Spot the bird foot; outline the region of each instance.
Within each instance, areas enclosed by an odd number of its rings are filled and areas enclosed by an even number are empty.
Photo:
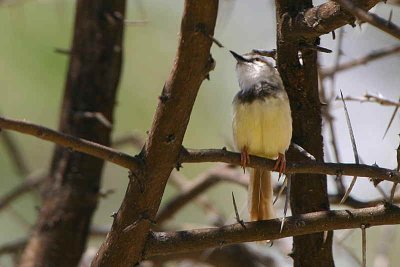
[[[285,174],[286,166],[286,159],[284,154],[280,153],[279,152],[278,157],[274,166],[273,171],[278,171],[279,173],[279,178],[281,177],[284,172]]]
[[[247,147],[244,147],[241,151],[241,162],[240,164],[243,169],[243,170],[245,174],[245,169],[250,162],[250,157],[247,150]]]

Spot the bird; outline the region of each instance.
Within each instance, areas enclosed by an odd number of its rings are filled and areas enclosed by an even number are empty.
[[[290,106],[288,96],[279,73],[268,57],[252,52],[241,55],[233,51],[230,51],[233,56],[236,60],[236,73],[240,89],[235,96],[233,100],[233,116],[232,127],[234,143],[241,154],[241,165],[244,171],[250,162],[249,154],[276,160],[273,170],[278,171],[280,176],[285,172],[286,164],[285,154],[291,142],[292,134],[292,119]],[[267,220],[277,218],[273,206],[273,193],[271,181],[271,172],[261,168],[255,168],[250,170],[250,179],[248,191],[248,208],[251,221]]]

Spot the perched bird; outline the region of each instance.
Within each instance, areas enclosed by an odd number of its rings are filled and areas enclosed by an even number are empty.
[[[240,55],[232,51],[230,51],[237,61],[236,67],[236,71],[240,89],[234,98],[233,103],[233,135],[236,146],[241,153],[241,164],[244,170],[249,163],[249,154],[276,160],[274,170],[279,171],[280,176],[285,170],[286,162],[285,157],[285,153],[290,144],[292,135],[292,123],[291,112],[288,97],[283,85],[279,72],[274,67],[267,57],[252,52],[244,55]],[[273,207],[273,194],[271,180],[271,172],[261,169],[251,169],[250,176],[251,174],[248,192],[248,202],[251,221],[272,219],[276,217]]]

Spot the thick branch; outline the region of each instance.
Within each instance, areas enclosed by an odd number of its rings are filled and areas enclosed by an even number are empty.
[[[123,202],[114,220],[111,230],[92,263],[93,267],[101,266],[106,267],[131,266],[141,261],[145,243],[147,239],[151,223],[155,218],[165,187],[168,177],[175,166],[180,152],[183,139],[198,90],[202,82],[212,68],[214,63],[210,57],[210,49],[213,41],[208,37],[213,35],[218,7],[218,0],[186,0],[181,27],[179,47],[170,76],[166,82],[162,91],[157,109],[149,135],[141,155],[144,163],[142,168],[133,171]]]
[[[302,147],[314,156],[318,162],[323,162],[323,149],[321,105],[319,95],[317,65],[317,51],[301,48],[304,42],[309,45],[315,45],[319,43],[317,36],[310,37],[302,34],[294,36],[290,35],[296,31],[291,17],[301,16],[305,8],[312,8],[312,0],[301,0],[297,1],[285,0],[276,0],[277,18],[277,67],[281,76],[289,97],[292,114],[293,130],[292,141]],[[317,211],[329,211],[329,205],[326,176],[314,174],[296,174],[291,176],[290,202],[292,214],[297,215]],[[314,266],[334,266],[332,252],[332,231],[326,235],[321,232],[310,235],[299,236],[293,237],[293,251],[292,255],[295,267]],[[295,155],[289,150],[288,159],[302,160],[303,158]],[[320,18],[325,9],[317,10],[313,17]],[[326,20],[318,20],[311,25],[320,25]],[[298,59],[300,52],[302,60]],[[341,21],[337,18],[334,22]],[[307,179],[306,184],[303,179]]]
[[[109,147],[117,91],[122,65],[122,43],[126,0],[77,0],[76,5],[76,12],[73,38],[62,106],[59,127],[60,132],[74,136],[68,141],[78,147],[93,149],[93,153],[113,160],[113,154],[105,147],[79,139],[82,138]],[[56,146],[53,156],[48,177],[43,187],[42,194],[43,200],[36,223],[20,262],[20,267],[37,267],[46,266],[69,267],[77,265],[85,248],[89,230],[89,226],[98,201],[101,176],[104,163],[101,159],[60,147]],[[44,139],[53,138],[58,139],[59,135],[44,129],[35,132],[36,129],[28,124],[18,124],[2,119],[1,122],[16,127],[23,125],[23,129]],[[122,155],[118,155],[117,159],[123,161],[128,159]]]
[[[387,33],[398,39],[400,39],[400,28],[396,25],[389,21],[385,20],[378,16],[374,14],[367,12],[361,7],[351,1],[347,0],[334,0],[337,2],[348,11],[352,13],[357,18],[362,21],[368,22],[370,24]]]
[[[308,8],[297,14],[293,17],[289,13],[291,27],[286,29],[279,29],[286,31],[288,38],[298,38],[302,39],[307,38],[314,38],[331,32],[347,24],[353,24],[355,20],[354,16],[350,13],[343,10],[339,4],[334,1],[330,1],[315,7]],[[367,11],[381,1],[379,0],[356,0],[357,5]]]
[[[219,247],[227,245],[253,241],[272,240],[288,237],[341,229],[345,229],[358,228],[362,225],[369,227],[381,225],[400,224],[400,208],[396,206],[392,206],[378,205],[380,206],[361,209],[315,212],[286,218],[282,231],[280,231],[281,223],[281,219],[245,223],[245,228],[239,223],[218,228],[210,228],[185,231],[171,232],[153,232],[146,245],[145,258],[157,255],[162,255],[173,254],[177,252],[182,253],[203,250],[207,248]]]

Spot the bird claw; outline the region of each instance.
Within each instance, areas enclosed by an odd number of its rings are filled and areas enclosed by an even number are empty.
[[[281,177],[284,172],[285,174],[286,166],[286,159],[284,154],[280,153],[279,153],[275,164],[273,168],[273,171],[278,171],[279,173],[279,178]]]
[[[245,174],[245,169],[250,162],[250,157],[247,150],[247,147],[244,147],[241,151],[241,162],[240,164],[243,169],[243,170]]]

